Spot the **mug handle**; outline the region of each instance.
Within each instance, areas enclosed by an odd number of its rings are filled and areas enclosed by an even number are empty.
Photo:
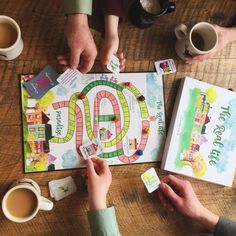
[[[169,2],[169,5],[166,13],[170,13],[174,11],[175,11],[176,7],[176,4],[173,2]]]
[[[185,36],[187,35],[187,26],[183,24],[178,25],[180,26],[175,27],[175,34],[178,40],[180,40]]]
[[[53,202],[52,202],[46,198],[41,196],[38,198],[40,199],[39,202],[39,209],[41,210],[50,211],[53,207]]]

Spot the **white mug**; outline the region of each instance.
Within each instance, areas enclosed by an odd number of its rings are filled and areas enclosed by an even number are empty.
[[[21,223],[22,223],[26,222],[34,218],[40,209],[41,210],[50,211],[53,207],[53,202],[52,202],[46,198],[42,197],[40,189],[37,183],[34,181],[30,179],[20,179],[13,183],[8,191],[5,195],[2,201],[2,209],[5,216],[10,220],[14,222]],[[35,209],[32,212],[29,216],[25,217],[17,217],[10,213],[7,206],[7,200],[10,194],[17,189],[26,189],[32,192],[35,197],[36,201]]]
[[[210,24],[206,22],[202,22],[195,24],[190,30],[186,25],[182,24],[181,24],[175,28],[175,34],[177,38],[176,44],[175,45],[175,49],[177,54],[183,61],[186,56],[191,56],[199,54],[206,54],[211,52],[217,47],[218,43],[218,34],[214,27]]]
[[[21,35],[21,31],[19,26],[15,20],[7,16],[1,15],[0,16],[0,24],[3,23],[10,25],[15,31],[16,35],[16,39],[12,44],[7,47],[1,47],[0,45],[0,60],[12,60],[18,57],[21,53],[23,49],[23,41]],[[4,35],[1,31],[0,38],[4,36]]]

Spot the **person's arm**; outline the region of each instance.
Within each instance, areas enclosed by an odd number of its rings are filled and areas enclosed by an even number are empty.
[[[116,219],[115,211],[114,207],[107,208],[106,202],[106,198],[112,179],[111,173],[106,161],[98,158],[91,158],[86,161],[88,181],[88,190],[89,206],[90,210],[88,213],[88,218],[90,225],[92,235],[97,236],[120,236],[118,225]]]
[[[104,13],[105,35],[101,50],[101,63],[104,69],[105,69],[106,65],[110,62],[111,58],[112,55],[117,53],[119,46],[118,26],[119,22],[119,18],[123,17],[123,1],[121,0],[105,0],[104,3]],[[123,70],[125,66],[125,59],[123,53],[121,53],[118,55],[120,62],[120,70]]]
[[[70,53],[65,55],[61,55],[57,57],[59,63],[62,67],[64,71],[70,67],[70,68],[74,69],[78,68],[82,73],[86,73],[90,71],[94,63],[97,53],[97,49],[92,35],[89,28],[88,23],[88,19],[87,15],[92,13],[92,0],[63,0],[64,6],[64,11],[67,17],[65,33],[70,51]]]
[[[230,43],[236,41],[236,27],[229,28],[223,27],[217,26],[219,25],[214,25],[215,28],[218,33],[218,38],[219,36],[218,43],[218,44],[215,50],[214,50],[210,53],[201,55],[197,55],[190,57],[186,57],[185,59],[185,63],[190,64],[200,61],[205,61],[203,60],[209,59],[213,57],[218,53]]]
[[[195,220],[203,225],[212,232],[214,232],[218,221],[219,221],[219,216],[211,212],[202,205],[199,201],[189,181],[182,180],[172,175],[168,175],[163,178],[162,179],[158,193],[161,204],[168,209],[172,211],[176,208],[180,212],[185,215]]]

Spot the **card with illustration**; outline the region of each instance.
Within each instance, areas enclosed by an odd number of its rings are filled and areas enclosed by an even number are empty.
[[[71,176],[68,176],[68,177],[61,179],[53,180],[48,183],[49,187],[50,196],[51,198],[55,198],[56,201],[60,200],[76,192],[77,188],[74,181]]]
[[[84,158],[81,153],[80,148],[84,150],[85,158],[89,157],[92,152],[107,161],[109,165],[115,165],[150,162],[156,162],[161,158],[165,137],[165,117],[163,93],[163,84],[162,77],[153,72],[149,73],[122,73],[115,75],[110,73],[104,74],[87,74],[83,75],[75,73],[69,81],[75,81],[77,86],[70,86],[70,89],[65,88],[64,84],[58,84],[47,92],[42,98],[38,99],[33,98],[28,92],[23,85],[27,81],[32,81],[33,75],[22,75],[21,78],[23,135],[24,153],[24,169],[26,173],[33,172],[80,168],[84,166]],[[98,153],[94,150],[98,147],[86,144],[95,140],[100,140],[103,151]]]
[[[165,59],[167,60],[156,61],[155,64],[156,70],[158,75],[164,75],[172,73],[175,73],[176,71],[176,67],[173,59]]]
[[[156,172],[154,168],[150,168],[150,169],[146,171],[146,172],[141,175],[141,177],[146,187],[148,192],[151,193],[156,190],[159,186],[160,182],[159,177],[158,177]]]
[[[92,157],[96,157],[103,152],[103,148],[101,143],[99,139],[95,139],[91,141],[90,141],[85,144],[81,145],[80,148],[81,153],[85,160]]]
[[[24,87],[25,87],[32,98],[39,99],[52,88],[58,84],[57,79],[59,75],[58,74],[51,66],[46,66],[39,74],[32,79],[27,81],[23,83]]]
[[[108,65],[107,64],[107,69],[111,71],[111,72],[115,74],[119,74],[120,72],[120,67],[119,69],[120,65],[119,58],[117,58],[114,54],[113,56],[112,54],[111,59]]]

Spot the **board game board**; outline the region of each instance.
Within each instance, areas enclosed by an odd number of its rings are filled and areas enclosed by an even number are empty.
[[[83,159],[81,155],[79,147],[83,144],[98,138],[101,142],[103,147],[103,152],[98,157],[106,159],[110,165],[116,165],[134,163],[152,162],[160,160],[165,138],[165,120],[162,77],[154,73],[122,73],[118,75],[108,74],[87,74],[77,79],[73,88],[69,90],[59,84],[54,87],[49,91],[40,99],[32,99],[24,87],[22,83],[32,79],[35,75],[22,75],[21,78],[23,133],[24,151],[24,172],[29,172],[48,171],[53,170],[78,168],[83,166]],[[87,150],[93,152],[96,146],[92,145]],[[144,155],[137,153],[137,150],[142,151]]]

